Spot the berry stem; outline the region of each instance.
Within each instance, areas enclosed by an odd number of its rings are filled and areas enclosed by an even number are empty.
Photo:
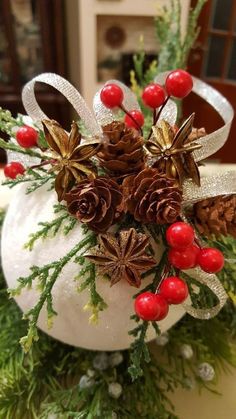
[[[156,113],[155,124],[156,125],[160,116],[162,111],[166,105],[170,97],[171,96],[167,96],[164,102],[160,108],[157,114]]]
[[[54,165],[53,164],[57,161],[54,159],[50,159],[52,160],[47,160],[42,162],[39,164],[31,166],[30,169],[34,169],[40,167],[50,164]]]
[[[158,121],[162,111],[167,103],[170,97],[171,96],[167,96],[164,102],[161,106],[158,112],[156,111],[158,110],[154,109],[153,116],[153,123],[154,127],[156,125]],[[148,136],[147,140],[149,140],[152,134],[152,127]]]
[[[142,136],[143,136],[143,132],[141,127],[129,111],[127,110],[126,109],[123,105],[122,103],[119,107],[125,114],[129,116],[132,121],[134,122],[138,129],[141,135]]]
[[[157,108],[153,109],[153,126],[155,125],[156,117],[156,112],[157,114],[156,109]]]
[[[156,295],[159,291],[159,289],[162,283],[166,277],[168,277],[170,270],[170,264],[168,263],[167,262],[162,273],[161,278],[157,286],[155,293]]]

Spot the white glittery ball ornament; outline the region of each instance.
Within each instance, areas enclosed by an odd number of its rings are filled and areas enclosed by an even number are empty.
[[[86,375],[82,375],[79,382],[79,387],[80,389],[84,389],[92,387],[95,383],[95,380],[93,378]]]
[[[116,352],[112,353],[109,357],[109,363],[110,367],[114,368],[115,367],[119,365],[123,362],[123,356],[121,352]]]
[[[183,344],[180,348],[180,353],[182,357],[183,358],[187,360],[191,359],[192,358],[194,353],[193,352],[192,346],[188,344]]]
[[[89,323],[91,312],[83,310],[90,298],[89,290],[78,293],[78,284],[75,280],[81,267],[71,260],[64,268],[53,287],[52,294],[54,308],[57,313],[53,320],[53,326],[48,330],[46,309],[44,307],[39,316],[38,325],[44,332],[61,341],[71,345],[93,350],[114,351],[129,348],[134,338],[127,333],[136,327],[135,321],[130,319],[134,312],[134,303],[133,296],[137,293],[137,289],[129,285],[126,281],[121,281],[111,288],[108,281],[101,277],[97,277],[96,284],[97,290],[109,307],[99,314],[98,324]],[[18,284],[17,279],[29,275],[31,266],[43,266],[59,259],[65,255],[83,239],[83,231],[80,224],[76,225],[70,233],[66,236],[60,231],[53,237],[37,241],[31,252],[23,247],[29,241],[29,235],[39,230],[38,222],[49,222],[55,218],[53,207],[58,202],[55,191],[48,191],[49,185],[45,185],[29,195],[25,194],[26,186],[22,185],[15,191],[5,218],[2,234],[2,262],[4,274],[9,288],[16,288]],[[21,295],[17,296],[16,300],[23,312],[27,312],[37,303],[40,294],[37,288],[37,283],[33,283],[31,289],[23,289]],[[162,333],[169,329],[184,315],[185,311],[181,305],[172,305],[167,317],[158,323]],[[160,259],[162,251],[161,246],[153,243],[157,263]],[[148,327],[147,341],[154,339],[156,335],[153,327]],[[151,276],[142,280],[142,288],[146,287],[152,280]]]
[[[108,356],[105,352],[101,352],[96,355],[93,360],[93,365],[94,369],[101,371],[102,371],[106,370],[109,366],[109,360]]]
[[[169,335],[166,331],[166,333],[164,333],[159,336],[155,339],[156,344],[159,346],[165,346],[169,341]]]
[[[195,380],[191,377],[187,377],[184,379],[184,383],[185,387],[189,390],[193,390],[196,386],[196,384]]]
[[[120,384],[117,382],[113,382],[108,385],[108,392],[111,397],[117,399],[121,396],[123,390],[121,384]]]
[[[209,363],[205,362],[203,363],[202,363],[198,366],[198,370],[197,373],[200,378],[204,381],[208,382],[213,380],[215,377],[215,371],[213,367]]]

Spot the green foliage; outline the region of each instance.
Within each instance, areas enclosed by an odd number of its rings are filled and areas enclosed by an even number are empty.
[[[189,53],[194,44],[199,32],[199,29],[197,25],[199,15],[206,0],[198,0],[198,1],[194,9],[190,10],[187,23],[186,31],[183,35],[181,31],[181,4],[180,0],[171,0],[171,7],[163,7],[162,13],[159,14],[155,19],[155,23],[157,38],[160,44],[160,50],[158,56],[158,65],[157,67],[158,73],[178,68],[186,68]]]
[[[90,291],[90,299],[84,308],[84,310],[88,310],[92,312],[89,320],[93,323],[98,323],[98,318],[99,312],[107,308],[107,305],[101,295],[97,293],[96,286],[97,281],[95,265],[84,257],[80,256],[75,260],[82,267],[79,272],[75,279],[82,282],[78,286],[78,292],[81,292],[87,289]],[[91,248],[97,244],[96,236],[94,236],[94,240],[91,243]]]
[[[18,118],[14,118],[9,110],[3,109],[0,106],[0,131],[5,133],[9,135],[10,136],[12,135],[12,131],[14,127],[20,126],[24,123],[22,123],[22,118],[19,116]]]
[[[6,150],[8,150],[20,153],[20,154],[27,155],[33,157],[38,157],[39,159],[46,160],[48,159],[48,156],[46,156],[38,152],[31,148],[23,148],[11,142],[7,142],[0,138],[0,147]]]
[[[37,286],[40,292],[40,296],[38,301],[34,307],[24,314],[24,319],[28,319],[29,323],[27,335],[21,338],[20,342],[25,352],[28,352],[33,342],[38,340],[37,322],[42,308],[46,305],[47,312],[48,326],[50,328],[52,324],[52,319],[56,313],[53,307],[53,303],[52,290],[55,283],[66,264],[70,262],[79,252],[88,250],[93,242],[94,233],[88,234],[63,257],[57,261],[52,262],[41,267],[37,266],[30,267],[31,273],[26,277],[22,277],[18,279],[19,285],[14,289],[9,290],[11,297],[19,295],[24,288],[32,288],[33,282],[37,281]]]
[[[54,181],[55,177],[55,173],[48,173],[42,168],[39,168],[35,169],[28,169],[25,175],[23,176],[17,176],[16,179],[8,179],[2,183],[8,187],[12,188],[19,184],[26,183],[30,183],[25,192],[27,194],[29,194],[33,192],[50,181]],[[51,184],[49,188],[50,191],[52,187],[52,185]]]
[[[142,321],[139,325],[128,333],[136,338],[131,346],[131,364],[128,370],[130,374],[133,381],[142,376],[143,375],[143,371],[141,367],[141,362],[143,357],[145,362],[149,363],[151,359],[148,348],[145,342],[146,335],[149,324],[150,323],[146,321]],[[139,319],[134,315],[136,321],[139,322]]]
[[[25,248],[31,250],[33,249],[35,242],[41,239],[45,239],[48,237],[54,237],[58,233],[61,228],[64,235],[68,235],[70,231],[74,228],[77,223],[77,219],[69,215],[66,207],[60,204],[56,204],[54,207],[54,213],[60,213],[60,215],[49,222],[40,222],[38,225],[42,228],[35,233],[30,234],[30,240],[25,244]]]

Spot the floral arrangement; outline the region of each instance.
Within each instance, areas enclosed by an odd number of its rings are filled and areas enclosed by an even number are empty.
[[[169,305],[184,304],[184,310],[196,318],[208,319],[216,315],[225,303],[227,296],[219,280],[214,274],[219,273],[224,265],[224,256],[220,250],[205,244],[197,231],[205,228],[206,223],[199,214],[210,207],[208,201],[201,201],[206,192],[206,179],[202,187],[197,161],[200,157],[195,153],[206,147],[201,140],[207,138],[204,129],[193,128],[194,113],[179,127],[171,124],[176,108],[171,98],[184,99],[193,89],[193,78],[186,71],[177,69],[164,76],[164,85],[153,81],[143,89],[142,98],[144,104],[152,113],[153,123],[145,139],[142,130],[145,119],[132,93],[121,82],[108,82],[97,95],[100,111],[100,119],[108,114],[112,121],[101,125],[101,133],[90,136],[82,134],[77,122],[73,122],[69,134],[55,120],[41,119],[43,130],[34,126],[23,125],[14,129],[14,138],[8,143],[1,141],[0,146],[29,158],[27,168],[19,161],[9,161],[4,170],[8,185],[30,182],[28,194],[50,181],[50,188],[55,188],[59,202],[54,211],[58,216],[53,222],[41,223],[42,229],[32,234],[26,247],[32,249],[36,241],[46,236],[51,229],[54,236],[65,222],[64,231],[66,236],[79,223],[84,227],[84,239],[60,259],[44,266],[32,266],[29,276],[19,278],[17,288],[10,290],[11,296],[17,296],[26,287],[31,287],[34,280],[38,281],[41,295],[36,305],[23,315],[29,319],[28,334],[20,340],[26,352],[34,341],[38,339],[37,324],[41,310],[46,304],[49,326],[56,314],[53,304],[52,289],[66,264],[74,258],[80,266],[78,278],[81,282],[78,290],[88,289],[91,295],[86,307],[92,310],[91,321],[99,321],[98,312],[106,309],[107,304],[97,290],[97,282],[102,277],[107,278],[107,286],[114,286],[121,281],[127,281],[128,285],[141,289],[135,294],[132,318],[139,324],[128,333],[135,337],[129,370],[133,380],[143,374],[140,365],[142,356],[148,359],[145,341],[149,323],[159,334],[159,322],[168,316]],[[189,295],[194,298],[193,284],[196,280],[209,287],[220,302],[209,308],[195,307],[186,302]],[[233,230],[234,212],[230,210],[227,214],[228,227],[224,231]],[[232,188],[226,198],[221,198],[222,209],[226,200],[232,205]],[[164,246],[161,259],[156,257],[156,247]],[[193,269],[192,278],[183,271]],[[152,278],[144,287],[142,283],[145,278]],[[25,91],[30,104],[29,90],[26,85]],[[222,132],[219,140],[225,140],[226,133]],[[56,83],[66,83],[57,76]],[[201,202],[190,206],[191,201]],[[195,210],[196,215],[188,215]]]

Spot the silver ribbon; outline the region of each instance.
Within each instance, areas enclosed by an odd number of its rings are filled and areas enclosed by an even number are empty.
[[[37,102],[34,91],[36,82],[41,82],[53,87],[61,93],[71,104],[77,113],[84,123],[86,127],[91,134],[95,136],[101,134],[102,132],[101,128],[92,112],[90,110],[85,101],[81,95],[74,86],[65,79],[57,74],[51,73],[44,73],[34,78],[25,85],[22,92],[22,100],[26,111],[31,118],[36,121],[40,121],[43,119],[49,119],[45,113],[41,109]]]
[[[236,171],[229,171],[219,174],[214,174],[206,176],[201,176],[201,186],[199,187],[190,180],[185,181],[183,185],[183,205],[186,206],[197,202],[205,199],[217,196],[226,195],[236,194]]]
[[[219,303],[213,307],[208,309],[203,308],[196,308],[191,305],[183,304],[183,306],[187,313],[196,318],[200,319],[207,320],[216,316],[224,305],[227,299],[227,294],[224,288],[216,275],[207,273],[203,271],[199,268],[196,268],[190,271],[191,277],[195,279],[202,284],[206,286],[215,294],[219,301]]]
[[[95,94],[93,103],[94,115],[90,110],[79,92],[66,80],[60,76],[52,73],[45,73],[36,77],[25,85],[22,94],[22,100],[27,113],[34,120],[39,121],[47,117],[38,105],[34,91],[36,82],[43,82],[57,89],[72,105],[92,136],[101,134],[102,130],[101,126],[111,122],[116,118],[116,113],[104,107],[100,99],[100,90]],[[234,114],[233,109],[229,102],[215,89],[197,78],[193,77],[193,92],[197,94],[209,103],[220,114],[224,121],[224,125],[214,132],[199,139],[198,143],[202,145],[202,148],[194,152],[194,157],[196,161],[203,160],[216,152],[223,146],[227,139]],[[196,186],[190,181],[185,182],[183,188],[183,211],[186,206],[207,198],[222,195],[226,195],[236,193],[236,172],[228,172],[224,174],[207,176],[201,178],[201,187]],[[208,287],[218,297],[219,302],[215,307],[208,309],[195,308],[190,305],[184,304],[185,310],[194,317],[202,319],[208,319],[215,316],[223,306],[227,298],[227,294],[216,275],[208,274],[197,268],[191,271],[191,276]],[[114,83],[118,85],[122,88],[124,95],[124,105],[127,110],[140,109],[137,99],[131,90],[122,83],[116,80],[111,80],[106,83]],[[176,104],[170,99],[162,112],[160,119],[165,119],[172,125],[176,122],[177,110]],[[169,72],[166,72],[156,76],[155,81],[161,84],[165,84],[165,80]]]

